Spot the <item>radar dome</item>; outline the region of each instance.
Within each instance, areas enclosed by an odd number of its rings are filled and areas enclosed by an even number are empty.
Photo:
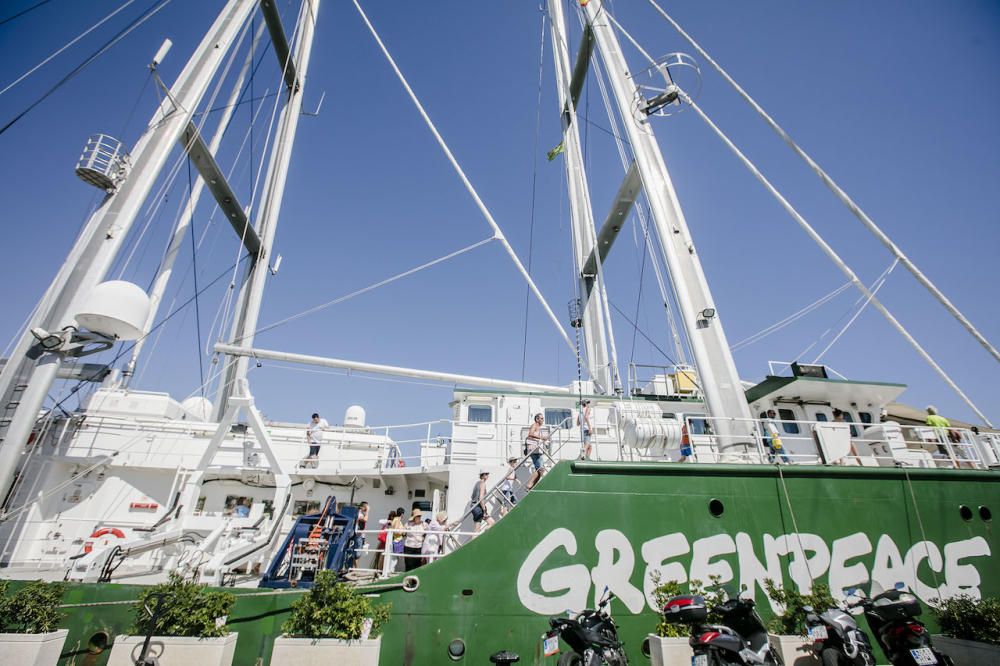
[[[104,335],[122,340],[136,340],[143,335],[150,309],[150,299],[143,289],[132,283],[124,281],[108,281],[97,285],[86,298],[75,318],[80,327]]]
[[[349,427],[364,428],[366,424],[366,412],[364,408],[358,405],[352,405],[346,409],[344,420],[344,426]]]
[[[183,417],[188,420],[205,421],[210,421],[213,410],[213,404],[209,399],[199,396],[194,396],[186,399],[181,403],[181,407],[187,414]]]

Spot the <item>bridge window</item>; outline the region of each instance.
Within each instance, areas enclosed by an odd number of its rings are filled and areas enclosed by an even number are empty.
[[[859,412],[859,416],[861,423],[868,425],[873,423],[873,415],[869,412]]]
[[[828,417],[826,413],[822,412],[816,412],[815,415],[815,420],[818,422],[826,422],[828,421]]]
[[[493,419],[492,412],[492,407],[489,405],[469,405],[468,410],[468,421],[474,423],[492,423]]]
[[[544,411],[545,424],[551,426],[564,428],[568,429],[573,427],[574,421],[572,418],[572,410],[563,408],[546,408]]]
[[[779,418],[782,423],[782,427],[785,433],[792,434],[799,434],[800,431],[798,423],[794,423],[796,417],[793,411],[789,409],[779,409],[778,412]]]

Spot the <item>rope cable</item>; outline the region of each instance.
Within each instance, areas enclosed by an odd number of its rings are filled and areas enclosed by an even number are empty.
[[[188,160],[188,207],[188,224],[190,232],[191,248],[191,258],[192,264],[191,273],[193,277],[194,303],[196,326],[197,355],[199,366],[199,379],[204,384],[204,358],[201,352],[202,346],[199,291],[198,284],[197,254],[195,224],[195,213],[190,196],[193,192],[193,179],[191,171],[191,160]],[[204,389],[201,396],[204,397]]]
[[[36,4],[18,12],[4,19],[0,20],[0,25],[3,25],[29,13],[30,12],[40,7],[51,0],[40,0]]]
[[[0,95],[2,95],[21,82],[56,57],[72,46],[94,30],[102,25],[134,2],[136,0],[128,0],[110,13],[72,40],[55,51],[33,67],[28,70],[16,79],[0,90]],[[23,15],[47,2],[48,0],[43,1],[15,15],[3,20],[0,24],[1,25]]]
[[[837,198],[913,275],[945,308],[996,360],[1000,362],[1000,353],[971,322],[917,267],[888,236],[860,207],[790,136],[724,69],[653,0],[648,0],[653,7],[694,47],[704,59],[711,64],[734,89],[758,114],[764,121],[789,147],[792,151],[802,159]]]
[[[72,70],[33,102],[7,122],[0,130],[1,135],[56,91],[71,80],[96,59],[102,55],[143,23],[168,4],[172,0],[159,0],[156,4],[141,15],[89,56],[79,65]]]
[[[540,130],[541,102],[542,103],[546,13],[541,11],[541,33],[540,38],[535,130],[531,154],[532,158],[531,200],[530,207],[527,267],[529,276],[531,272],[533,256],[533,239],[535,219],[538,163],[538,150]],[[526,370],[528,326],[529,320],[530,289],[526,287],[525,294],[524,319],[524,326],[522,346],[522,357],[521,380],[524,382]]]
[[[867,298],[857,311],[830,342],[813,360],[814,364],[818,363],[821,359],[844,334],[862,313],[870,302],[872,298]],[[885,284],[889,275],[899,262],[898,257],[892,263],[888,269],[882,274],[876,282],[871,291],[873,297]]]
[[[679,95],[716,134],[744,165],[772,195],[794,220],[863,295],[869,298],[871,302],[887,320],[937,373],[945,382],[977,415],[987,425],[992,427],[989,420],[947,373],[913,337],[908,331],[868,288],[838,254],[802,216],[746,156],[683,90],[679,90]]]
[[[341,303],[362,294],[369,292],[398,280],[404,278],[453,258],[496,240],[496,237],[489,237],[450,253],[357,290],[300,312],[257,329],[246,337],[268,331],[337,304]],[[243,338],[234,341],[234,345],[240,343]]]
[[[494,237],[500,242],[531,289],[571,351],[575,354],[575,347],[569,336],[509,243],[487,207],[471,183],[404,76],[357,0],[351,0],[402,85],[465,187],[494,233]]]
[[[816,300],[781,320],[733,344],[730,349],[736,351],[751,345],[780,330],[825,304],[848,289],[852,286],[850,282],[846,282],[839,287]]]

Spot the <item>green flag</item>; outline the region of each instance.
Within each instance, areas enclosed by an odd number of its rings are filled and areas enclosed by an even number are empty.
[[[564,152],[564,143],[560,142],[556,147],[551,150],[547,152],[547,157],[548,161],[552,161],[560,154]]]

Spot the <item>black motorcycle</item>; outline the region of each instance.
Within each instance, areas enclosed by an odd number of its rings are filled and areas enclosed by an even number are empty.
[[[805,606],[807,635],[814,643],[814,649],[821,658],[823,666],[875,666],[875,660],[870,642],[866,634],[860,630],[854,618],[842,608],[836,607],[830,608],[823,612],[816,612],[813,608]]]
[[[913,594],[901,590],[902,584],[897,584],[897,589],[888,590],[870,599],[863,599],[850,605],[849,607],[861,607],[875,638],[893,666],[954,666],[953,659],[933,648],[930,635],[923,623],[916,619],[922,612],[919,602]]]
[[[549,620],[551,631],[544,636],[546,647],[545,653],[550,655],[550,647],[555,647],[560,639],[573,650],[561,653],[557,662],[558,666],[627,666],[628,662],[623,644],[618,637],[618,629],[608,610],[614,595],[606,592],[605,597],[600,601],[596,610],[587,609],[580,612],[575,618],[565,617],[554,617]]]
[[[770,645],[766,627],[756,611],[754,600],[732,597],[709,609],[702,595],[681,595],[668,600],[663,610],[666,622],[687,624],[691,626],[690,644],[693,650],[692,666],[784,666],[781,657]],[[720,624],[706,624],[709,611],[722,619]]]

